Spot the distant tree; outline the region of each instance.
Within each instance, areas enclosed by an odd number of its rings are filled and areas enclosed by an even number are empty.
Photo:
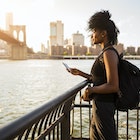
[[[89,55],[87,56],[91,55],[91,52],[87,52],[86,55]]]
[[[65,51],[63,54],[64,55],[68,55],[68,52]]]

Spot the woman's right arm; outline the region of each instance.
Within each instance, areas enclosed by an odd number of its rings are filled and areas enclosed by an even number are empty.
[[[89,80],[93,79],[91,78],[93,77],[89,74],[83,72],[75,68],[70,68],[70,71],[69,72],[74,75],[78,75],[88,79]]]

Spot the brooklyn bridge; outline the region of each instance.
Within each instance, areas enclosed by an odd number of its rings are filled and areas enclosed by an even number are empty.
[[[18,60],[23,60],[27,58],[27,52],[26,37],[26,26],[24,25],[10,25],[10,27],[8,31],[6,31],[2,29],[0,29],[0,39],[6,41],[8,45],[9,49],[8,47],[10,57],[9,58],[9,59]],[[15,33],[15,37],[14,35]]]

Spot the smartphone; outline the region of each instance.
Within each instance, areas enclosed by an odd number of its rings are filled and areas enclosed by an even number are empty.
[[[70,68],[67,64],[63,62],[63,64],[70,73]]]

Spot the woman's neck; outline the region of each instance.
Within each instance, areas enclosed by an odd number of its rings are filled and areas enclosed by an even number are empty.
[[[112,44],[107,41],[101,43],[101,48],[103,49],[109,46],[112,46],[110,45]]]

